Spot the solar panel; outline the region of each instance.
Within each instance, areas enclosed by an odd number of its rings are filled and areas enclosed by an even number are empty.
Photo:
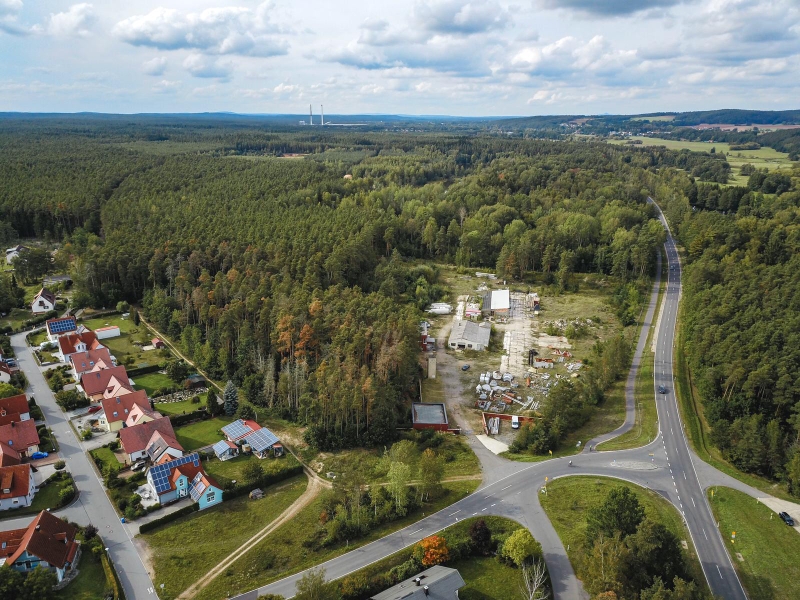
[[[221,440],[213,445],[213,449],[216,455],[218,456],[223,453],[227,451],[228,447],[226,440]]]
[[[67,331],[71,331],[76,329],[76,321],[71,318],[69,319],[63,319],[52,321],[47,323],[48,329],[51,333],[62,333]]]
[[[171,470],[176,467],[192,462],[196,466],[200,465],[198,453],[192,453],[165,463],[151,467],[149,471],[149,475],[155,488],[156,493],[160,494],[170,489],[170,485],[169,481]]]
[[[269,449],[273,445],[278,442],[278,438],[269,430],[265,428],[261,428],[247,436],[246,443],[250,445],[254,451],[259,452]]]
[[[198,501],[199,497],[203,494],[207,486],[202,480],[203,474],[202,472],[198,472],[195,476],[190,484],[190,495],[194,501]]]
[[[248,434],[253,431],[251,427],[245,424],[243,420],[239,419],[222,428],[223,433],[229,438],[236,440]]]

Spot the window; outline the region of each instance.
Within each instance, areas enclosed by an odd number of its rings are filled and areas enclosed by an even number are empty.
[[[215,493],[216,492],[212,491],[208,493],[206,497],[208,502],[213,502],[215,498]]]

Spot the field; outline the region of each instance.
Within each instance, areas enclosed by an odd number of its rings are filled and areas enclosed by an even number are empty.
[[[215,458],[208,461],[204,462],[204,467],[207,473],[216,479],[220,485],[224,487],[230,482],[235,480],[240,482],[244,480],[243,471],[246,465],[252,462],[258,463],[264,470],[266,474],[277,473],[292,468],[300,463],[289,453],[282,458],[274,459],[260,459],[253,455],[242,455],[226,461],[221,461]]]
[[[142,389],[146,391],[147,395],[152,398],[156,390],[164,388],[170,388],[175,386],[175,382],[170,379],[167,375],[157,372],[134,376],[135,388],[138,390]],[[174,411],[178,408],[171,409],[167,408],[163,413],[176,414]],[[171,407],[175,407],[175,404],[170,404]],[[157,407],[158,411],[162,409]],[[166,405],[161,404],[162,407]],[[182,408],[179,412],[183,410]]]
[[[153,580],[156,585],[165,584],[164,590],[159,592],[159,597],[168,600],[176,596],[277,517],[297,499],[306,489],[307,481],[305,476],[300,475],[265,490],[265,498],[253,501],[247,496],[236,498],[200,512],[183,517],[156,530],[142,535],[152,550],[155,573]]]
[[[95,461],[101,461],[103,466],[98,466],[102,473],[104,471],[105,465],[110,464],[117,466],[120,464],[115,455],[114,452],[107,447],[101,447],[88,451]]]
[[[221,428],[235,420],[235,417],[220,416],[179,427],[175,431],[177,439],[187,452],[211,445],[223,439],[219,431]]]
[[[78,567],[80,572],[76,579],[66,587],[54,593],[55,600],[102,600],[105,596],[105,592],[109,587],[100,557],[89,551],[83,550]]]
[[[708,495],[714,515],[719,521],[722,534],[732,561],[751,600],[772,600],[797,597],[798,585],[800,578],[800,564],[797,559],[800,555],[800,533],[783,523],[773,511],[747,495],[732,489],[719,487],[713,488],[714,496]],[[730,533],[736,531],[735,543],[731,543]],[[738,560],[737,553],[744,559]]]
[[[117,359],[118,363],[133,367],[142,367],[159,363],[163,358],[161,351],[152,350],[145,352],[141,350],[141,346],[133,343],[149,344],[152,337],[148,329],[142,323],[137,327],[130,318],[124,318],[120,315],[107,315],[82,321],[81,323],[93,331],[99,328],[116,325],[120,328],[120,337],[108,338],[101,341]]]
[[[622,486],[632,490],[645,510],[647,517],[664,525],[679,539],[687,541],[688,549],[684,553],[690,571],[700,587],[705,587],[705,579],[688,533],[677,510],[663,498],[654,492],[623,481],[606,478],[584,476],[563,478],[552,482],[547,486],[547,494],[540,496],[542,505],[567,551],[572,566],[577,570],[584,550],[586,526],[586,514],[589,509],[601,503],[612,488]]]
[[[204,407],[204,398],[201,397],[202,399],[200,403],[194,404],[190,400],[175,402],[155,402],[155,409],[159,412],[165,415],[174,415],[188,413],[198,410]],[[135,380],[137,384],[135,387],[146,390],[149,396],[151,396],[151,392],[148,385],[143,386],[139,386],[139,379],[149,376],[142,376]]]
[[[642,116],[632,117],[631,120],[636,121],[664,122],[674,121],[676,115],[662,115],[660,116]]]

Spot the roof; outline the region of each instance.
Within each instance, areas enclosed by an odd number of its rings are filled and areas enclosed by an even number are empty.
[[[457,591],[466,585],[458,570],[437,565],[419,573],[376,595],[371,596],[371,600],[423,600],[452,600],[457,597]],[[428,589],[426,594],[426,585]]]
[[[205,473],[201,466],[200,468],[193,478],[190,478],[190,496],[196,503],[199,499],[208,488],[212,486],[219,489],[219,486],[216,481]],[[178,468],[181,472],[190,465],[185,465]]]
[[[279,442],[277,436],[269,430],[265,428],[260,428],[245,437],[245,442],[250,445],[253,451],[257,452],[261,452],[270,448],[276,443]]]
[[[238,419],[237,420],[221,428],[221,430],[226,437],[232,441],[243,439],[248,435],[261,428],[255,421]]]
[[[491,334],[491,326],[485,323],[478,324],[472,321],[464,320],[458,320],[453,322],[448,344],[458,343],[480,345],[485,347],[489,345]]]
[[[94,370],[109,368],[114,367],[109,350],[102,346],[83,352],[77,352],[70,355],[70,361],[77,373],[82,373]]]
[[[147,444],[147,454],[151,461],[154,461],[163,455],[164,451],[168,448],[173,448],[183,452],[183,448],[174,436],[158,431],[154,431]]]
[[[41,298],[49,302],[50,304],[55,305],[56,301],[55,294],[43,287],[33,298],[32,304],[36,302],[37,300]]]
[[[221,440],[214,444],[212,448],[216,455],[219,456],[226,452],[230,449],[235,449],[238,447],[233,442],[226,440]]]
[[[77,330],[77,323],[74,316],[68,316],[70,317],[55,318],[46,321],[47,329],[49,334],[62,334]]]
[[[163,341],[160,338],[156,337],[151,339],[151,344],[155,346],[157,344],[162,343],[163,345]]]
[[[0,416],[7,414],[17,413],[19,414],[28,413],[29,409],[27,397],[25,394],[20,394],[11,397],[0,399]]]
[[[149,479],[152,480],[155,491],[159,495],[175,489],[175,481],[179,478],[174,472],[177,467],[185,467],[179,473],[187,476],[191,482],[197,472],[202,470],[200,463],[200,458],[198,452],[194,452],[158,465],[151,467],[148,472]]]
[[[6,444],[20,453],[29,447],[34,446],[39,444],[39,438],[34,421],[31,419],[25,421],[15,422],[0,426],[0,441]]]
[[[109,423],[125,420],[133,407],[138,405],[142,409],[149,411],[151,410],[150,404],[145,390],[140,390],[131,393],[115,397],[107,398],[103,398],[101,402],[106,418]]]
[[[78,343],[83,342],[86,346],[86,350],[93,350],[104,346],[98,342],[95,332],[89,331],[65,335],[60,337],[58,341],[61,352],[65,356],[76,352]]]
[[[111,326],[106,326],[99,328],[95,329],[95,332],[100,331],[108,331],[119,330],[119,326],[113,325]]]
[[[186,381],[192,383],[197,383],[206,382],[206,378],[199,374],[192,374],[192,375],[187,376]]]
[[[18,452],[6,443],[0,440],[0,467],[3,467],[20,464],[21,458]]]
[[[145,450],[150,442],[153,433],[157,431],[172,438],[176,437],[171,423],[169,417],[162,417],[151,421],[142,423],[120,430],[120,441],[126,453],[131,454]]]
[[[412,419],[414,423],[427,424],[448,424],[448,422],[445,405],[441,403],[412,403]]]
[[[37,516],[25,529],[13,530],[0,533],[0,541],[5,542],[6,547],[0,551],[0,558],[5,558],[8,564],[15,562],[25,551],[58,568],[63,568],[74,559],[78,546],[75,540],[77,531],[75,527],[46,511],[42,511]]]
[[[510,291],[506,289],[504,290],[494,290],[484,296],[484,310],[490,310],[494,311],[499,310],[510,310]]]
[[[138,405],[134,405],[131,409],[125,422],[126,426],[129,427],[139,423],[144,417],[148,417],[152,420],[163,416],[160,412],[147,408],[145,409]]]
[[[30,490],[30,480],[31,472],[30,465],[26,464],[21,464],[17,465],[0,467],[0,499],[9,499],[27,496]],[[8,494],[4,491],[8,489]]]
[[[121,388],[133,393],[133,391],[125,366],[119,366],[94,372],[84,373],[81,377],[80,382],[83,389],[88,396],[92,396],[102,393],[109,398],[112,393],[106,394],[107,390]]]

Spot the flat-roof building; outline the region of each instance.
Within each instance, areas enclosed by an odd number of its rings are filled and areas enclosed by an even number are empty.
[[[448,342],[449,348],[459,350],[476,350],[481,351],[486,349],[489,345],[491,334],[491,325],[485,322],[479,323],[466,320],[456,320],[453,324]]]
[[[412,421],[414,429],[435,429],[441,431],[448,431],[449,425],[444,403],[412,403]]]
[[[510,291],[507,289],[503,290],[494,290],[485,294],[483,298],[483,304],[482,313],[494,316],[508,316],[510,312]]]
[[[371,596],[370,600],[453,600],[458,598],[458,590],[466,585],[458,570],[436,565],[409,578],[376,595]]]

